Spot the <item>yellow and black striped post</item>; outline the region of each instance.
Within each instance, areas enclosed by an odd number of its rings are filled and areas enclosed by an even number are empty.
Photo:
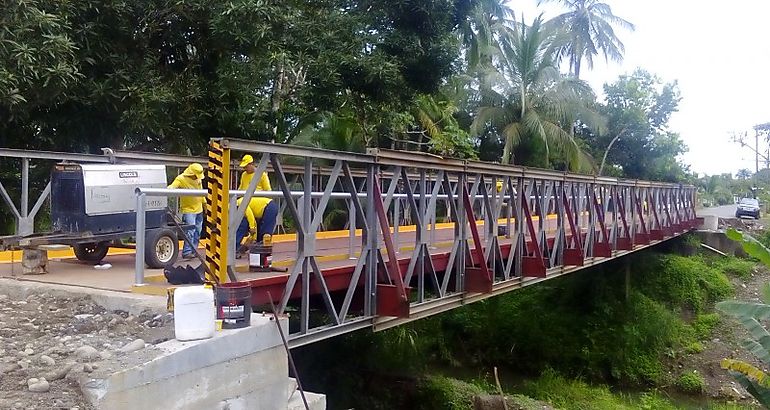
[[[209,147],[209,161],[207,174],[206,219],[209,231],[209,239],[206,249],[206,261],[212,275],[216,275],[216,278],[206,277],[209,282],[223,283],[227,280],[228,254],[229,201],[230,159],[230,150],[222,148],[218,141],[212,140]]]

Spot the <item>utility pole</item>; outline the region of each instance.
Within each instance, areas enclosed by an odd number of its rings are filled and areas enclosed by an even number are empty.
[[[755,164],[756,170],[755,168],[755,173],[759,173],[759,147],[758,143],[759,139],[759,131],[755,129]]]

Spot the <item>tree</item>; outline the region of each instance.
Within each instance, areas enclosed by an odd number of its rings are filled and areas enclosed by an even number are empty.
[[[473,124],[473,131],[478,134],[491,130],[500,134],[505,143],[501,159],[503,163],[513,163],[513,149],[522,146],[536,149],[539,144],[543,149],[542,164],[548,167],[552,152],[563,157],[572,169],[577,169],[589,161],[571,134],[572,118],[576,116],[593,130],[602,131],[603,122],[599,115],[589,107],[596,99],[589,85],[577,79],[564,77],[559,71],[557,65],[557,51],[560,45],[557,33],[551,28],[543,25],[541,16],[534,20],[530,27],[521,22],[501,40],[501,55],[496,87],[502,92],[492,91],[491,105],[481,107]]]
[[[370,123],[363,127],[370,142],[378,143],[378,127],[389,120],[389,110],[405,111],[416,94],[435,92],[452,72],[459,53],[455,29],[467,17],[463,0],[426,1],[410,0],[399,2],[324,0],[315,2],[238,0],[230,2],[204,0],[127,2],[123,0],[99,0],[87,2],[43,2],[39,0],[12,1],[0,11],[4,29],[0,36],[0,134],[8,146],[97,152],[102,145],[173,152],[201,151],[209,137],[224,135],[252,139],[285,141],[304,116],[335,110],[354,101],[365,108],[356,118]]]
[[[736,176],[736,178],[744,180],[751,178],[752,174],[750,170],[744,168],[737,171]]]
[[[676,157],[687,150],[679,135],[669,130],[668,123],[672,114],[677,111],[680,97],[676,82],[664,84],[659,78],[641,69],[637,69],[632,74],[622,76],[615,82],[604,86],[605,102],[598,110],[608,118],[608,131],[604,136],[579,130],[580,137],[585,140],[594,155],[603,157],[600,172],[604,171],[605,165],[619,169],[619,175],[631,178],[676,181],[683,179],[688,170],[679,162]]]
[[[457,30],[463,49],[465,60],[466,68],[470,73],[480,66],[491,67],[492,57],[498,53],[498,47],[497,38],[500,33],[508,29],[513,13],[512,9],[507,6],[505,1],[497,0],[477,0],[469,12],[468,18],[461,22]]]
[[[581,70],[582,61],[586,60],[589,68],[593,68],[594,57],[601,53],[608,59],[621,61],[625,52],[625,46],[615,33],[613,26],[617,26],[632,31],[636,28],[628,21],[613,14],[610,6],[598,0],[539,0],[539,4],[547,2],[557,2],[567,7],[568,11],[552,19],[549,24],[563,28],[569,36],[569,42],[563,46],[560,52],[566,55],[569,59],[571,73],[579,78]]]

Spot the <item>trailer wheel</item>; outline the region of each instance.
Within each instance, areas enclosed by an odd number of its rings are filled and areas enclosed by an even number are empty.
[[[88,262],[99,262],[107,255],[109,248],[109,242],[99,242],[95,243],[90,243],[73,245],[74,253],[78,260]]]
[[[176,235],[171,229],[155,229],[147,233],[145,245],[145,262],[151,268],[161,268],[169,266],[175,262],[178,256],[179,248],[178,240]]]

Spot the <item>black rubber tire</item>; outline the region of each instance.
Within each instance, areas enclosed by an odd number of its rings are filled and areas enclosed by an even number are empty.
[[[169,229],[162,228],[152,230],[147,232],[145,240],[145,262],[148,267],[155,269],[163,268],[171,265],[178,259],[179,245],[176,233]]]
[[[100,262],[107,254],[110,247],[108,242],[99,242],[97,243],[91,243],[77,244],[72,246],[74,253],[78,260],[86,262]]]

